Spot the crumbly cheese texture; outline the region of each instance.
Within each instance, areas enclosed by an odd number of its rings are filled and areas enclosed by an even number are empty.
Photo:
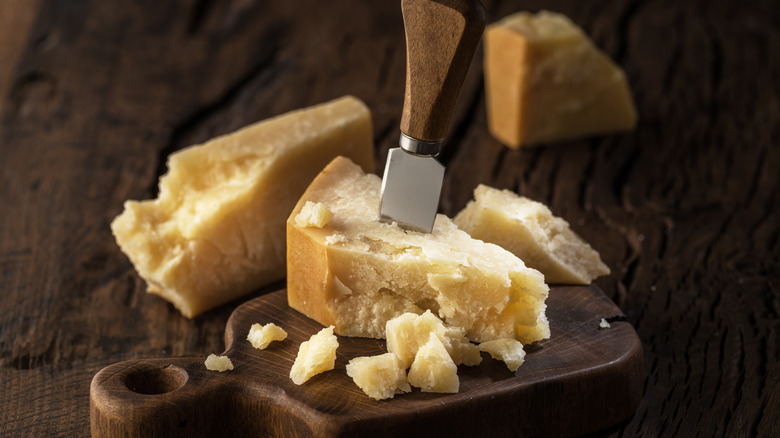
[[[459,389],[459,379],[457,375],[457,367],[447,351],[444,345],[436,335],[431,333],[426,343],[420,346],[408,372],[407,379],[412,386],[417,387],[423,392],[450,393],[457,393]]]
[[[288,221],[288,301],[290,306],[324,325],[333,325],[339,335],[384,338],[387,321],[406,312],[421,314],[428,309],[452,326],[464,328],[466,337],[477,342],[510,337],[528,343],[549,337],[549,325],[545,315],[545,303],[549,290],[541,273],[528,267],[517,257],[498,246],[473,239],[445,216],[439,215],[430,234],[403,230],[395,224],[388,224],[378,221],[380,180],[376,175],[365,173],[349,159],[338,156],[318,175],[298,202]],[[294,219],[308,201],[324,204],[334,215],[323,228],[297,226]]]
[[[321,330],[316,334],[311,336],[309,340],[301,343],[298,353],[290,372],[290,377],[296,385],[301,385],[317,374],[334,369],[335,364],[336,352],[339,344],[336,336],[334,333],[334,327],[330,326]]]
[[[496,339],[498,340],[489,341],[479,344],[479,350],[488,352],[493,359],[504,361],[510,371],[515,372],[519,366],[524,364],[525,352],[521,343],[514,339]]]
[[[622,69],[597,48],[583,31],[564,15],[545,11],[534,14],[523,12],[516,13],[488,26],[484,35],[485,54],[484,59],[488,121],[489,130],[498,139],[511,148],[579,138],[611,132],[630,130],[636,125],[637,114],[625,74]]]
[[[589,284],[596,278],[610,273],[609,267],[603,263],[598,252],[573,231],[565,220],[556,216],[543,204],[518,195],[511,191],[497,189],[480,184],[474,191],[474,198],[454,219],[455,224],[475,238],[496,244],[510,251],[524,261],[527,265],[543,273],[548,284]]]
[[[267,348],[270,343],[274,341],[284,341],[287,337],[287,332],[283,329],[273,323],[269,323],[264,325],[257,323],[251,326],[246,339],[252,344],[254,348],[261,349]]]
[[[143,201],[126,201],[123,211],[110,225],[118,244],[147,283],[149,292],[159,295],[170,302],[185,316],[191,317],[285,277],[285,223],[296,202],[311,180],[337,155],[347,155],[369,172],[374,169],[372,129],[369,109],[359,99],[348,96],[327,103],[289,113],[251,125],[231,134],[176,152],[169,157],[167,173],[159,179],[159,198]]]
[[[295,217],[295,224],[300,227],[314,227],[321,228],[326,225],[329,220],[334,216],[323,204],[309,201],[304,205],[299,213]]]
[[[446,325],[428,309],[421,315],[406,313],[387,321],[386,330],[387,350],[399,357],[406,369],[411,365],[420,347],[428,342],[431,334],[435,335],[442,343],[455,364],[471,366],[478,365],[482,360],[478,346],[471,343],[465,335],[465,329]]]
[[[214,354],[210,354],[206,359],[204,363],[207,369],[214,371],[222,372],[235,369],[229,357],[225,356],[218,356]]]
[[[370,397],[376,400],[381,400],[392,398],[397,394],[410,392],[411,388],[406,376],[406,368],[401,360],[394,353],[386,353],[381,355],[366,357],[358,357],[351,360],[346,367],[347,375]]]

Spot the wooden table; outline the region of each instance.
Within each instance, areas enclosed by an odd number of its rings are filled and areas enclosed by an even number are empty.
[[[396,143],[402,102],[405,54],[398,1],[207,1],[97,1],[13,0],[0,3],[0,397],[0,436],[82,436],[89,434],[89,383],[98,370],[124,359],[208,354],[222,351],[226,319],[242,301],[227,304],[190,321],[165,302],[145,292],[145,286],[114,242],[107,224],[121,211],[123,200],[152,198],[170,152],[274,115],[352,93],[372,108],[379,172],[388,148]],[[440,211],[451,215],[464,206],[478,182],[511,189],[547,204],[600,252],[613,273],[596,281],[625,313],[643,342],[646,374],[643,400],[632,419],[602,434],[608,436],[780,436],[780,61],[780,10],[775,1],[732,2],[625,1],[484,1],[491,22],[514,11],[548,9],[566,14],[585,29],[599,47],[626,69],[641,118],[634,132],[568,142],[551,147],[512,151],[487,134],[480,49],[453,117],[452,137],[442,158],[448,169]],[[269,287],[246,298],[276,289]]]

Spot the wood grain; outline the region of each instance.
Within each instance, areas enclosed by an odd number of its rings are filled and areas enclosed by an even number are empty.
[[[120,361],[151,357],[202,356],[222,349],[226,319],[241,302],[230,303],[190,322],[161,299],[146,294],[144,285],[114,243],[107,226],[126,200],[153,197],[168,153],[271,116],[347,94],[357,95],[371,107],[379,170],[389,147],[396,147],[406,73],[403,24],[398,2],[346,0],[329,3],[327,14],[316,0],[264,1],[250,0],[92,1],[12,1],[15,17],[34,16],[28,30],[0,43],[0,68],[7,79],[0,125],[0,436],[89,436],[89,382],[100,369]],[[641,117],[635,132],[573,141],[546,148],[510,151],[487,134],[480,50],[464,82],[440,159],[447,165],[441,211],[451,215],[463,208],[477,182],[510,189],[547,204],[600,252],[613,273],[595,282],[622,310],[642,341],[645,360],[644,396],[632,419],[597,436],[780,437],[780,226],[778,188],[780,184],[780,10],[775,1],[571,0],[484,0],[489,23],[517,11],[546,9],[566,14],[625,70]],[[280,284],[246,297],[250,299],[280,288]]]
[[[93,437],[175,436],[204,437],[219,435],[286,436],[450,436],[477,435],[489,429],[492,436],[575,436],[613,426],[632,415],[641,398],[643,376],[641,342],[618,308],[597,287],[553,287],[548,300],[548,317],[552,326],[550,339],[527,346],[526,362],[514,373],[485,353],[479,366],[459,368],[460,391],[456,394],[437,394],[415,391],[382,401],[370,400],[346,374],[345,367],[352,358],[386,353],[384,340],[340,337],[335,368],[297,386],[288,377],[300,344],[322,329],[321,325],[287,306],[286,289],[255,298],[237,308],[226,325],[226,352],[236,368],[222,373],[206,370],[203,357],[144,359],[123,362],[102,369],[91,383],[91,427]],[[245,338],[253,323],[273,323],[288,330],[289,338],[258,351]],[[598,328],[602,317],[613,321],[608,329]]]
[[[425,141],[442,141],[448,132],[451,115],[477,48],[481,40],[486,21],[486,11],[478,0],[401,0],[406,40],[406,80],[404,102],[401,120],[401,131],[412,138]]]

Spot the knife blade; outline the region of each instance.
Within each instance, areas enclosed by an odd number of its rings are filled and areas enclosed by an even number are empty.
[[[406,229],[428,233],[432,231],[440,198],[445,168],[435,157],[439,154],[449,126],[451,115],[486,24],[486,12],[481,3],[475,0],[402,0],[401,5],[405,31],[407,57],[405,94],[400,129],[399,147],[389,150],[381,187],[380,220],[387,223],[395,222]]]

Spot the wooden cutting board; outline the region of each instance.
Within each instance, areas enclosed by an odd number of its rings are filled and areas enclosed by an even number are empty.
[[[238,307],[228,320],[225,336],[227,348],[224,354],[230,357],[236,369],[222,373],[206,370],[203,357],[171,358],[126,361],[106,367],[93,377],[90,390],[91,430],[94,437],[142,436],[181,437],[241,436],[443,436],[574,436],[608,428],[632,416],[641,398],[643,378],[642,347],[636,333],[612,301],[595,286],[551,287],[547,310],[552,338],[527,346],[525,362],[514,374],[502,363],[483,353],[483,361],[478,367],[459,366],[460,390],[459,394],[407,393],[381,402],[368,398],[345,373],[345,365],[354,357],[386,353],[384,340],[340,337],[335,369],[316,376],[300,387],[288,379],[299,345],[323,326],[287,306],[285,289],[256,298]],[[251,324],[273,322],[288,331],[288,340],[273,343],[265,350],[254,349],[246,339]],[[612,322],[610,328],[601,329],[598,324],[603,317]]]

